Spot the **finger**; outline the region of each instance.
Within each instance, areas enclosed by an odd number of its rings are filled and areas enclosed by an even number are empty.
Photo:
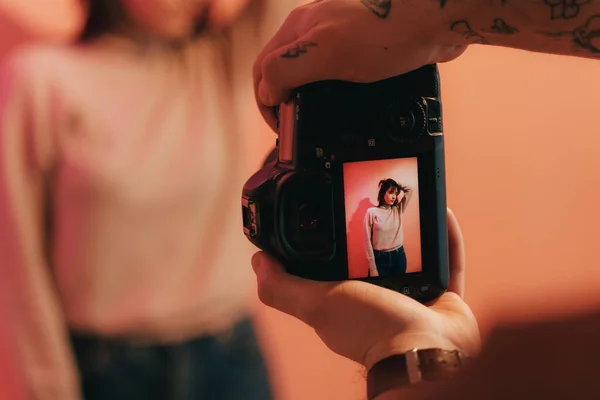
[[[271,106],[267,106],[263,104],[259,101],[257,95],[256,99],[259,110],[262,116],[265,121],[273,131],[277,134],[279,134],[277,109]]]
[[[319,42],[314,37],[319,36],[317,32],[311,32],[300,38],[277,49],[265,56],[262,62],[262,78],[259,85],[258,92],[259,100],[263,105],[270,106],[278,105],[288,100],[293,90],[305,84],[326,79],[331,73],[331,66],[328,60],[331,53],[327,51],[327,43]],[[344,79],[338,73],[337,79]]]
[[[257,276],[258,292],[260,300],[266,305],[299,319],[309,325],[313,327],[314,314],[322,304],[322,300],[335,285],[335,283],[313,281],[300,278],[289,274],[284,271],[280,264],[262,252],[257,252],[252,259],[252,264]]]
[[[328,71],[324,68],[329,64],[324,60],[324,54],[315,50],[319,45],[307,35],[273,51],[262,59],[260,81],[256,92],[258,105],[262,115],[273,130],[277,131],[277,118],[273,107],[281,104],[289,99],[293,90],[306,83],[324,79]]]
[[[443,63],[451,61],[457,58],[463,54],[468,48],[468,46],[446,46],[441,49],[436,61],[438,63]]]
[[[304,5],[293,10],[273,37],[265,46],[256,59],[253,66],[253,80],[256,102],[263,117],[272,129],[277,132],[276,116],[273,107],[262,104],[258,96],[259,85],[263,78],[263,72],[262,67],[264,59],[275,50],[287,44],[294,42],[298,37],[297,26],[304,11],[309,5]]]
[[[306,12],[318,2],[314,2],[306,4],[297,7],[291,11],[277,31],[264,47],[257,57],[257,59],[261,59],[272,51],[292,42],[304,33],[299,32],[302,25],[302,20]]]
[[[464,241],[461,229],[457,220],[453,212],[449,208],[447,211],[448,234],[449,252],[449,270],[450,268],[449,286],[448,290],[457,294],[462,297],[464,296],[465,266],[465,258]]]

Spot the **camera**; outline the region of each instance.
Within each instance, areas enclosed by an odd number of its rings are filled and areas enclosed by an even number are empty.
[[[243,231],[252,243],[280,261],[289,273],[309,279],[321,281],[362,280],[397,291],[424,303],[436,298],[447,290],[449,277],[444,148],[440,83],[437,65],[427,65],[409,73],[372,83],[354,83],[334,80],[311,83],[297,89],[289,101],[280,105],[277,112],[279,134],[274,151],[261,169],[248,179],[242,191]]]

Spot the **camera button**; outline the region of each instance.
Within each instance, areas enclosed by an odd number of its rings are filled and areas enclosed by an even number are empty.
[[[427,107],[427,118],[428,124],[427,126],[430,133],[435,133],[442,132],[443,129],[442,122],[441,105],[439,101],[432,99],[427,99],[425,103]]]
[[[442,121],[441,117],[429,117],[428,122],[428,128],[429,132],[434,133],[441,132],[442,130]]]

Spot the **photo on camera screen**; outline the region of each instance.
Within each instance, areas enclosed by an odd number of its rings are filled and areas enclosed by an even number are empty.
[[[345,208],[349,278],[356,279],[378,276],[383,277],[394,277],[422,271],[420,219],[418,182],[418,162],[415,158],[406,158],[344,163],[343,167]]]

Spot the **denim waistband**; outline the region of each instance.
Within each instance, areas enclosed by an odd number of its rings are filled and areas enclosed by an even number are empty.
[[[392,250],[373,250],[375,254],[380,253],[384,253],[399,252],[403,252],[405,251],[403,246],[401,246],[397,248]]]
[[[85,346],[101,343],[111,347],[165,347],[176,346],[191,342],[204,341],[214,341],[222,343],[226,343],[240,333],[253,330],[253,324],[249,318],[244,318],[235,324],[230,328],[219,333],[188,338],[178,342],[169,342],[165,343],[138,338],[130,338],[125,335],[121,336],[108,336],[96,335],[92,333],[71,331],[70,336],[71,343],[77,347],[78,345]]]

